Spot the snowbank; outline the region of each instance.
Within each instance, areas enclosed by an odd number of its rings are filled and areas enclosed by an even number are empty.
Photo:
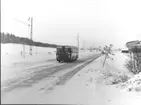
[[[120,87],[126,90],[130,91],[134,92],[132,91],[137,92],[141,92],[141,73],[138,74],[134,76],[134,77],[130,79],[126,82],[119,85],[119,87]]]
[[[124,66],[125,62],[128,58],[126,54],[121,53],[117,52],[116,54],[115,52],[115,56],[109,56],[114,59],[113,60],[109,58],[107,59],[105,65],[104,64],[104,68],[99,69],[103,75],[103,78],[101,78],[100,82],[102,82],[108,85],[112,85],[116,84],[116,87],[124,89],[129,91],[133,91],[140,92],[141,90],[141,73],[137,75],[134,75]],[[105,58],[104,56],[103,59]]]
[[[134,75],[124,66],[125,62],[128,58],[126,54],[118,53],[117,52],[114,58],[115,60],[113,61],[109,59],[107,61],[105,65],[105,70],[109,72],[105,73],[106,76],[107,74],[107,78],[106,82],[108,82],[108,84],[116,84],[121,83],[116,87],[119,87],[129,91],[132,91],[141,92],[141,73],[136,75]]]

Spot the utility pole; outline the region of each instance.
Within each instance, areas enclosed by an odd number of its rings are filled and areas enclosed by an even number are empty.
[[[29,17],[28,20],[29,23],[27,23],[17,19],[16,17],[15,20],[22,23],[26,25],[28,25],[28,26],[30,29],[30,38],[32,42],[33,37],[32,39],[33,35],[33,18],[31,17]],[[32,45],[30,45],[30,55],[32,55]],[[25,48],[24,49],[25,45],[23,45],[23,46],[23,51]]]
[[[77,42],[78,51],[79,53],[79,33],[77,33],[77,37],[73,37],[75,38]]]
[[[23,42],[23,51],[21,51],[21,53],[24,59],[25,57],[25,44]],[[28,25],[29,27],[29,24],[20,20],[16,18],[13,20],[15,20],[25,25]]]
[[[30,26],[29,24],[30,30],[30,38],[32,42],[33,32],[33,18],[31,17],[29,17],[28,21],[30,22]],[[32,43],[30,46],[30,54],[32,57]]]

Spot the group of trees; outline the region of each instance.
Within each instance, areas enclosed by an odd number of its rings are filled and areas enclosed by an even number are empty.
[[[87,48],[87,50],[94,51],[103,51],[112,50],[113,44],[108,44],[110,45],[105,45],[104,47],[100,46],[99,47],[95,47],[89,46],[91,47]],[[84,50],[84,48],[79,49],[82,50]]]
[[[5,33],[1,33],[1,43],[6,43],[4,44],[9,43],[21,44],[30,45],[44,47],[53,47],[54,48],[58,46],[54,44],[43,43],[41,42],[38,42],[31,40],[28,38],[20,37],[16,36],[13,34]]]

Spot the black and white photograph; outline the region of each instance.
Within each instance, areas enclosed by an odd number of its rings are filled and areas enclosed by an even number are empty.
[[[62,104],[85,105],[141,105],[141,0],[1,0],[1,78],[1,104]]]

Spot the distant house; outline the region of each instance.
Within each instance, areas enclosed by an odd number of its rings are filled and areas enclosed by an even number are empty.
[[[141,53],[141,41],[135,40],[137,41],[131,41],[126,43],[126,46],[129,50],[130,51],[134,53]]]

